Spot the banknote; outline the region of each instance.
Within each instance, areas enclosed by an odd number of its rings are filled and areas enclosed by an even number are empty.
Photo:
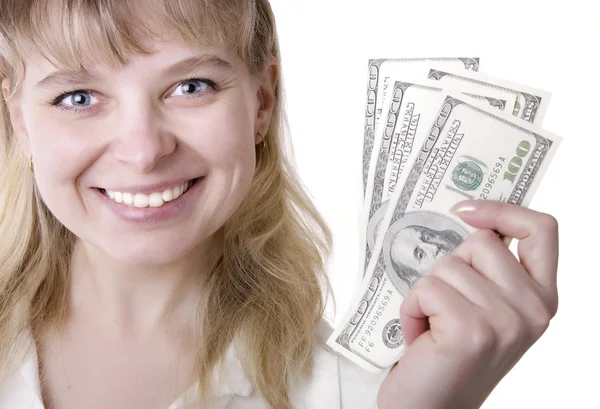
[[[428,79],[439,81],[441,87],[452,86],[458,86],[461,84],[477,84],[482,90],[496,90],[516,97],[516,101],[513,112],[514,115],[528,122],[541,126],[551,98],[551,93],[546,91],[519,84],[508,82],[503,80],[490,77],[480,73],[472,73],[455,70],[450,70],[439,67],[429,68]]]
[[[402,186],[404,182],[404,169],[410,166],[411,152],[415,146],[420,147],[432,123],[443,100],[442,88],[438,88],[433,81],[411,81],[395,81],[384,103],[386,110],[385,119],[377,129],[375,134],[373,154],[371,156],[361,224],[363,228],[360,235],[360,250],[359,270],[364,274],[374,246],[376,234],[379,230],[380,223],[386,210],[388,201],[396,186]],[[464,93],[502,111],[510,107],[511,111],[516,99],[515,95],[487,89],[488,95],[479,95],[472,93],[480,91],[478,87],[465,83],[460,89],[452,88],[452,91]],[[509,99],[500,99],[502,96]]]
[[[339,353],[367,370],[376,373],[394,364],[401,356],[406,348],[399,319],[399,311],[402,300],[418,279],[429,272],[439,258],[452,252],[474,229],[449,212],[450,206],[464,199],[493,200],[528,206],[560,142],[560,137],[504,112],[490,108],[463,94],[445,92],[444,99],[421,147],[415,154],[415,159],[408,172],[405,184],[394,191],[380,228],[383,233],[378,235],[366,275],[347,312],[326,343]]]
[[[458,69],[478,71],[479,67],[479,58],[418,58],[370,59],[368,65],[368,76],[366,100],[365,115],[365,122],[363,148],[363,197],[366,189],[366,181],[368,174],[368,169],[373,143],[374,134],[378,120],[382,111],[382,105],[389,86],[390,77],[398,77],[408,74],[417,74],[423,70],[428,68],[433,64],[442,69]]]

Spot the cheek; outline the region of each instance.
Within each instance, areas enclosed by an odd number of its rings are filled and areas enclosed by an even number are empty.
[[[196,120],[196,124],[182,122],[182,135],[190,134],[189,129],[197,129],[191,137],[190,144],[194,146],[194,150],[202,157],[213,171],[226,172],[242,172],[246,175],[252,174],[255,166],[255,153],[254,136],[252,132],[252,123],[247,112],[241,109],[236,110],[234,104],[223,104],[212,109],[210,113],[206,112],[203,117]]]
[[[239,134],[237,140],[225,138],[218,143],[213,144],[211,148],[207,150],[207,156],[210,163],[210,171],[213,182],[213,188],[220,192],[214,198],[220,201],[219,205],[223,206],[224,210],[233,206],[237,206],[246,194],[253,179],[255,167],[255,153],[253,141],[249,135],[242,137]]]
[[[34,165],[36,184],[41,197],[55,217],[68,227],[73,228],[79,224],[78,220],[85,216],[84,207],[76,205],[81,201],[81,188],[78,184],[79,176],[83,173],[95,156],[92,151],[96,148],[91,143],[97,136],[94,129],[89,127],[82,128],[76,121],[61,121],[57,119],[58,114],[51,112],[47,113],[35,112],[25,120],[30,139]]]
[[[255,148],[250,134],[246,131],[243,133],[224,132],[219,132],[217,137],[207,145],[203,151],[207,161],[213,169],[233,169],[241,167],[246,169],[251,168],[253,169],[255,164]]]
[[[221,224],[234,212],[246,195],[253,179],[255,167],[255,148],[252,122],[246,112],[242,110],[225,109],[221,106],[197,121],[197,126],[193,126],[188,118],[187,123],[182,123],[190,137],[189,142],[199,159],[205,163],[209,175],[207,196],[204,210],[215,216],[213,223]],[[189,133],[190,128],[196,130],[193,134]]]
[[[73,121],[64,121],[57,119],[59,114],[43,111],[45,112],[35,112],[25,120],[31,143],[31,148],[36,169],[40,169],[39,180],[51,179],[59,183],[69,181],[83,172],[88,165],[95,147],[92,141],[97,140],[95,128]]]

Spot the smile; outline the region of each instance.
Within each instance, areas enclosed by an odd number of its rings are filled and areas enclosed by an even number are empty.
[[[112,200],[117,203],[126,205],[130,207],[142,208],[149,207],[157,208],[177,199],[186,193],[194,184],[199,178],[195,178],[182,184],[181,185],[166,189],[160,192],[155,192],[148,194],[139,193],[135,194],[127,192],[120,192],[103,189],[99,189],[103,194]]]

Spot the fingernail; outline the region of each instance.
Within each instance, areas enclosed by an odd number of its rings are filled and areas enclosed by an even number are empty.
[[[457,215],[462,214],[474,212],[477,208],[476,204],[470,201],[466,201],[468,202],[460,202],[454,205],[449,209],[450,213]]]

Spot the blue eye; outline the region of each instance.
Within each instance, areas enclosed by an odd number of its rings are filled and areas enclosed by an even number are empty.
[[[81,106],[76,105],[86,103],[91,104],[91,92],[83,90],[78,90],[73,92],[65,94],[61,94],[61,96],[57,97],[55,105],[64,110],[85,111],[89,110],[91,105]],[[71,105],[64,105],[64,101],[68,101]]]
[[[206,92],[210,92],[214,90],[216,85],[213,81],[192,78],[181,82],[177,89],[181,88],[183,93],[178,95],[195,95],[194,91],[196,91],[199,89],[203,90]],[[172,95],[176,95],[174,92]],[[204,92],[200,92],[201,94]]]
[[[90,111],[96,104],[92,104],[93,92],[90,90],[73,90],[64,92],[57,97],[51,100],[49,104],[65,111],[70,111],[76,113],[81,113]],[[190,98],[199,98],[213,93],[218,91],[218,85],[213,81],[208,79],[192,78],[188,78],[181,81],[175,92],[172,93],[171,96],[184,96]],[[88,105],[81,106],[75,105],[86,103],[87,101]],[[182,93],[176,93],[181,87]],[[66,105],[65,100],[71,103]]]

